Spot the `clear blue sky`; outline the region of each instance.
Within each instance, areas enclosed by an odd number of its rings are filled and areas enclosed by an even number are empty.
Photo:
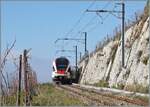
[[[6,43],[10,44],[16,36],[16,43],[14,51],[18,53],[22,53],[23,49],[27,49],[32,48],[31,54],[33,58],[40,59],[39,65],[34,64],[33,69],[37,70],[39,82],[44,82],[49,81],[49,77],[51,73],[51,66],[53,58],[63,54],[68,56],[72,56],[72,61],[74,57],[74,53],[62,53],[56,54],[55,50],[63,48],[61,47],[65,45],[65,49],[74,50],[73,46],[77,43],[75,42],[68,42],[64,43],[60,42],[54,45],[54,41],[58,38],[66,37],[67,32],[74,26],[73,32],[69,33],[67,37],[71,37],[82,38],[81,33],[77,33],[84,27],[83,31],[88,31],[88,48],[89,52],[95,49],[96,44],[101,40],[108,34],[113,34],[113,29],[121,23],[121,20],[111,15],[108,16],[101,25],[101,18],[94,13],[83,13],[87,8],[92,9],[101,9],[104,7],[109,10],[114,7],[114,1],[110,2],[106,1],[97,1],[93,3],[92,1],[80,1],[76,2],[72,1],[44,1],[40,1],[21,1],[23,2],[15,1],[11,1],[13,2],[7,1],[3,1],[1,5],[2,13],[1,19],[2,23],[1,22],[2,30],[2,52],[6,47]],[[135,12],[142,12],[145,5],[146,1],[140,0],[136,0],[138,1],[126,2],[126,20],[133,18]],[[44,72],[40,70],[40,63],[43,64],[42,60],[48,63]],[[83,44],[78,43],[79,51],[84,52]],[[75,24],[82,15],[84,15],[76,27]],[[122,9],[118,5],[115,10]],[[100,14],[105,17],[108,14]],[[90,21],[89,25],[87,23]]]

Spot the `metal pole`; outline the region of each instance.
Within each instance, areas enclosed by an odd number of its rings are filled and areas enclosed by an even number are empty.
[[[107,12],[111,13],[109,12],[113,13],[111,12],[118,13],[122,13],[122,39],[121,37],[122,41],[122,67],[124,67],[124,64],[125,60],[124,62],[125,57],[124,53],[125,54],[124,50],[125,52],[124,45],[124,27],[125,23],[124,25],[125,21],[125,4],[123,1],[122,3],[118,3],[116,3],[120,5],[121,4],[122,6],[122,11],[117,11],[111,10],[113,11],[109,10],[85,10],[88,12]]]
[[[75,51],[76,57],[75,60],[76,58],[75,64],[76,62],[76,73],[77,71],[77,46],[75,46]]]
[[[125,17],[125,5],[122,1],[122,67],[124,67],[124,25],[125,21],[124,23]]]
[[[86,55],[87,47],[87,32],[85,32],[85,53]]]
[[[2,77],[1,64],[0,65],[0,102],[1,104],[0,105],[3,106],[3,90],[2,87],[3,89],[2,81]],[[0,61],[1,63],[1,59]],[[1,56],[0,55],[0,57],[1,57]]]
[[[20,106],[20,102],[21,92],[21,79],[22,67],[22,55],[20,55],[19,70],[19,82],[18,93],[17,102],[17,106]]]
[[[80,59],[81,61],[82,54],[80,51]]]

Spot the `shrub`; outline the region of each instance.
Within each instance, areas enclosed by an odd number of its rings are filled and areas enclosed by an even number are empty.
[[[100,80],[99,82],[94,84],[94,86],[101,87],[109,87],[109,83],[108,82],[104,80]]]
[[[113,84],[114,85],[110,88],[114,88],[117,89],[117,86]]]
[[[145,65],[147,65],[149,58],[148,54],[147,56],[143,56],[142,61]]]
[[[139,50],[137,54],[138,58],[140,58],[142,54],[142,50]]]
[[[143,50],[139,50],[137,53],[137,62],[139,62],[143,52],[141,51]]]
[[[118,84],[117,83],[117,88],[120,89],[124,89],[124,84],[122,83]]]
[[[124,89],[124,84],[120,83],[118,84],[116,85],[118,86],[114,85],[113,84],[112,88],[119,89]]]

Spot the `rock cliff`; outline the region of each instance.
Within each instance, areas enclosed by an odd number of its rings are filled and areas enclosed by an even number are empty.
[[[138,21],[133,25],[128,28],[125,33],[125,67],[122,67],[122,48],[121,39],[115,39],[110,41],[100,49],[92,54],[90,54],[79,63],[79,68],[81,69],[81,73],[80,84],[93,84],[97,83],[101,80],[108,82],[110,88],[111,87],[117,87],[122,84],[124,89],[128,87],[129,85],[138,84],[143,85],[141,86],[147,87],[149,84],[149,66],[150,60],[149,62],[150,57],[149,48],[149,18],[148,14],[145,8],[145,10],[139,21]]]

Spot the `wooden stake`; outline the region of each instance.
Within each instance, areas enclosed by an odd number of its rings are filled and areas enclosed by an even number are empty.
[[[18,86],[19,84],[18,89],[18,93],[17,102],[17,106],[20,106],[20,102],[21,92],[21,79],[22,75],[21,77],[22,71],[22,55],[20,55],[19,68],[19,82]]]

